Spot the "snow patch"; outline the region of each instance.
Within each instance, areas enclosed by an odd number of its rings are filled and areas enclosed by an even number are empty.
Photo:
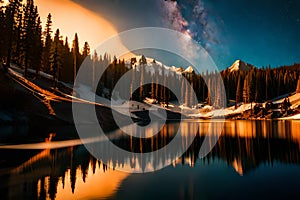
[[[193,67],[191,66],[190,66],[186,69],[185,69],[183,73],[193,73],[194,71]]]
[[[155,68],[158,67],[158,71],[161,76],[162,74],[162,70],[164,70],[164,74],[167,76],[169,76],[170,72],[175,72],[176,74],[181,75],[184,71],[182,68],[173,66],[167,66],[162,63],[162,62],[154,60],[156,59],[146,57],[147,64],[143,67],[145,67],[147,72],[149,72],[150,71],[152,76],[155,72]],[[143,56],[139,55],[126,60],[125,63],[126,67],[130,69],[131,67],[131,60],[132,58],[136,58],[136,62],[134,63],[132,67],[138,71],[140,71],[140,69],[142,66],[142,64],[140,64],[140,61],[142,57]],[[192,68],[191,66],[186,69],[189,71],[191,70],[194,71],[193,66]],[[172,77],[174,75],[171,73]]]
[[[300,113],[292,116],[281,118],[279,119],[284,120],[300,120]]]
[[[239,70],[244,71],[250,71],[252,67],[252,66],[240,60],[236,60],[230,68],[229,67],[230,72],[239,71]]]

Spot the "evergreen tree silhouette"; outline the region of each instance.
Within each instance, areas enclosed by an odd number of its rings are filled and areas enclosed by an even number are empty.
[[[45,39],[43,47],[42,58],[42,63],[44,72],[49,73],[50,71],[50,63],[49,58],[52,41],[52,15],[49,13],[47,17],[47,21],[45,27],[45,32],[44,30],[43,35]]]

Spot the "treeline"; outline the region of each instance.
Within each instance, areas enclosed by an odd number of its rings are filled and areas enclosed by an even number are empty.
[[[242,102],[246,103],[253,102],[264,102],[275,98],[285,94],[291,93],[296,91],[297,83],[300,88],[300,64],[295,64],[291,66],[284,66],[276,68],[265,67],[259,68],[253,67],[248,71],[244,71],[240,70],[231,72],[229,69],[223,70],[221,74],[223,78],[226,91],[227,95],[227,99],[235,100],[237,103]],[[299,88],[297,92],[300,92]]]
[[[131,69],[130,79],[129,83],[122,84],[123,88],[119,89],[120,93],[120,97],[125,98],[125,94],[133,93],[130,98],[134,100],[141,101],[147,97],[155,99],[159,102],[169,103],[169,102],[177,99],[171,90],[162,86],[163,85],[172,86],[169,88],[180,87],[182,103],[190,107],[197,105],[199,101],[218,106],[236,103],[264,102],[289,93],[300,92],[300,64],[295,64],[291,66],[284,66],[276,68],[266,67],[259,68],[253,67],[247,71],[245,70],[230,71],[230,69],[223,70],[221,73],[221,79],[218,78],[219,72],[214,72],[198,74],[194,71],[188,72],[182,71],[179,73],[156,64],[154,59],[150,64],[143,55],[140,60],[136,60],[136,58],[132,58],[130,64],[115,59],[109,66],[102,77],[97,90],[98,95],[103,95],[103,88],[108,89],[105,95],[110,97],[116,83],[125,73]],[[192,92],[188,86],[182,81],[184,76],[195,92],[196,96],[193,96]],[[221,92],[220,88],[223,83],[225,87],[227,102]],[[130,88],[139,88],[133,92]]]
[[[206,102],[210,103],[214,102],[214,106],[226,106],[225,97],[221,95],[221,89],[222,79],[218,72],[198,74],[194,71],[189,72],[185,71],[181,68],[175,70],[157,63],[155,60],[150,61],[143,55],[140,57],[133,57],[130,61],[118,60],[115,56],[111,61],[111,57],[107,53],[102,57],[95,54],[86,58],[84,65],[88,65],[86,69],[91,69],[86,71],[84,83],[88,85],[92,85],[97,95],[111,98],[113,89],[118,92],[118,97],[125,99],[129,99],[137,101],[143,101],[146,97],[157,100],[158,103],[164,103],[168,105],[170,101],[181,100],[181,103],[191,107],[196,105],[200,102]],[[100,73],[102,74],[101,78],[94,76]],[[117,85],[121,78],[122,78],[121,84]],[[177,92],[177,97],[173,90]]]
[[[7,67],[13,62],[24,69],[24,76],[28,77],[28,69],[33,69],[37,72],[42,71],[53,75],[54,84],[57,84],[57,80],[69,81],[73,81],[77,71],[86,56],[90,54],[90,49],[89,45],[86,41],[82,50],[82,52],[79,47],[78,36],[76,33],[71,47],[69,47],[69,42],[67,37],[63,39],[58,28],[53,34],[52,27],[52,17],[50,13],[48,16],[44,31],[43,29],[37,6],[35,6],[33,0],[21,1],[23,0],[10,0],[8,4],[1,7],[0,12],[0,62],[5,63],[4,67],[7,71]]]

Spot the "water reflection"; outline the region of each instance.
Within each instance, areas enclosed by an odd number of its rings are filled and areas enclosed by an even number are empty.
[[[14,150],[0,150],[1,159],[0,163],[0,196],[6,199],[62,199],[81,198],[85,199],[94,198],[115,198],[124,193],[121,188],[140,183],[141,177],[156,177],[155,186],[157,188],[162,180],[171,180],[179,178],[184,174],[189,178],[190,183],[171,181],[167,184],[178,185],[177,189],[183,185],[181,193],[184,197],[185,191],[192,191],[190,199],[198,192],[194,185],[199,182],[198,177],[201,170],[194,177],[192,169],[207,167],[213,169],[215,165],[220,176],[216,178],[214,184],[208,181],[207,185],[213,185],[223,181],[222,177],[235,176],[228,171],[224,171],[224,163],[238,175],[244,175],[243,179],[248,180],[247,174],[252,175],[262,170],[262,166],[272,167],[279,163],[289,166],[300,166],[300,122],[294,121],[226,121],[222,135],[217,144],[209,155],[203,159],[197,158],[200,148],[208,129],[208,123],[204,122],[186,121],[181,131],[182,137],[187,137],[191,134],[197,134],[193,143],[180,159],[173,162],[173,167],[169,167],[159,172],[139,176],[121,172],[115,169],[129,168],[151,168],[147,159],[141,156],[120,159],[117,161],[105,162],[107,165],[91,156],[84,146],[77,146],[60,149],[46,149],[42,151]],[[122,136],[113,141],[124,149],[141,152],[159,148],[167,144],[174,137],[173,132],[178,128],[178,124],[167,124],[158,136],[151,139],[138,140],[131,137]],[[207,176],[214,177],[214,173],[206,171]],[[195,123],[200,123],[199,129],[194,129]],[[300,167],[294,175],[300,176]],[[263,179],[263,175],[258,175],[259,179]],[[164,175],[157,177],[160,172]],[[179,166],[189,167],[189,169],[183,168]],[[164,160],[171,156],[166,155]],[[273,180],[269,179],[270,185]],[[168,193],[173,191],[164,191]],[[160,193],[161,197],[165,195]],[[174,170],[180,174],[175,173]]]

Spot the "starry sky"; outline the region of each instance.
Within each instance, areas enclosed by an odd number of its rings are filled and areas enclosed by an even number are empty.
[[[235,60],[239,59],[252,64],[258,67],[270,65],[273,67],[292,64],[300,61],[300,1],[294,0],[220,0],[115,0],[71,0],[75,3],[103,17],[113,25],[115,29],[119,32],[134,28],[152,26],[170,28],[189,35],[207,50],[219,68],[223,69],[230,66]],[[166,63],[170,65],[180,65],[180,63]]]

